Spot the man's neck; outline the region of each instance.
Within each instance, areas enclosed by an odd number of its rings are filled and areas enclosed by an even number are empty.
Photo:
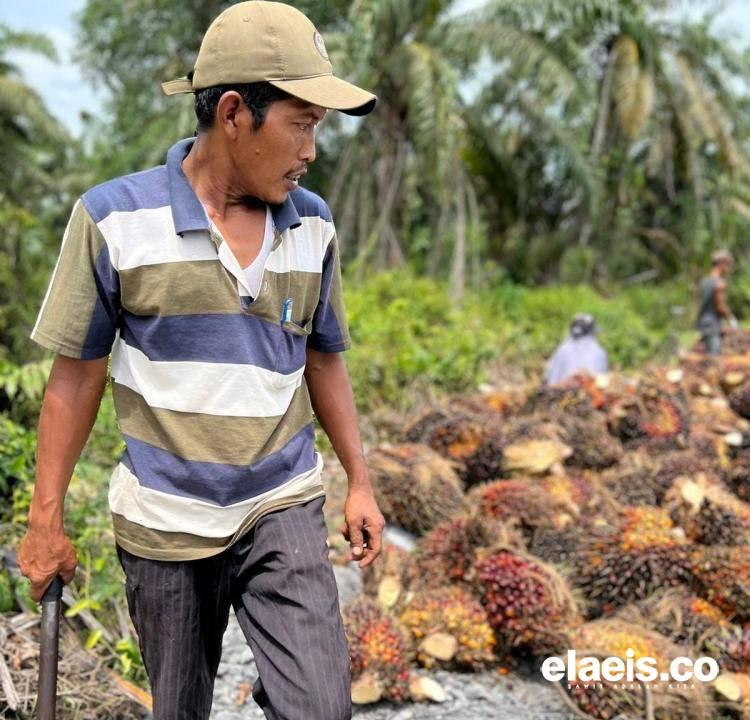
[[[228,160],[229,154],[214,146],[215,141],[207,134],[199,134],[181,166],[192,188],[207,210],[212,219],[220,219],[226,217],[227,213],[238,206],[250,207],[251,203],[233,185],[231,179],[232,169]]]

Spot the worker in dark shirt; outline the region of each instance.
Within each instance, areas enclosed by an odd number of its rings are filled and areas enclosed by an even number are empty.
[[[711,272],[701,282],[699,288],[699,307],[696,328],[701,332],[701,339],[707,354],[718,355],[722,353],[722,333],[725,321],[731,330],[737,327],[737,321],[728,306],[726,298],[727,283],[726,278],[731,269],[733,262],[733,258],[730,252],[724,248],[713,253]]]

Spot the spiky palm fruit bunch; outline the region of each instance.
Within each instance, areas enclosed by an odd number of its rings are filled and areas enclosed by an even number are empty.
[[[744,328],[740,328],[726,335],[723,339],[723,348],[725,353],[732,355],[737,355],[741,356],[750,353],[750,332]]]
[[[631,620],[656,631],[676,644],[689,646],[698,649],[706,636],[717,631],[728,629],[731,625],[722,611],[710,602],[696,595],[687,586],[658,591],[645,600],[618,613],[618,617]]]
[[[718,607],[731,620],[737,622],[750,622],[750,552],[744,547],[708,546],[710,547],[695,546],[690,553],[691,570],[694,589],[699,595]]]
[[[552,567],[527,554],[508,550],[480,553],[474,569],[474,585],[496,636],[500,653],[520,647],[536,655],[561,652],[565,645],[565,631],[572,624],[578,623],[579,617],[575,600],[562,576]]]
[[[467,502],[481,516],[493,518],[505,522],[516,522],[519,528],[526,538],[530,539],[535,529],[541,526],[555,525],[559,519],[559,524],[565,524],[571,520],[578,510],[571,504],[561,501],[547,493],[534,481],[519,479],[497,481],[477,486],[468,493]]]
[[[647,467],[632,467],[628,468],[616,468],[601,477],[601,482],[604,489],[611,494],[618,503],[629,506],[645,505],[658,506],[659,500],[656,490],[652,483],[654,472],[653,468]]]
[[[685,400],[680,393],[670,394],[657,387],[644,387],[635,395],[624,400],[614,408],[610,415],[610,429],[627,446],[643,445],[651,451],[660,452],[673,448],[680,448],[685,446],[690,432],[689,417]]]
[[[734,494],[740,499],[746,502],[750,502],[750,456],[747,452],[743,452],[736,457],[730,460],[728,466],[724,470],[723,476],[727,485]]]
[[[407,438],[426,444],[445,458],[453,462],[459,475],[467,487],[500,476],[502,472],[502,455],[503,443],[497,424],[465,414],[450,416],[421,424],[419,436],[413,428],[407,432]]]
[[[427,669],[439,668],[469,671],[481,671],[493,662],[495,641],[492,629],[488,624],[486,612],[476,598],[460,587],[453,586],[434,589],[417,594],[408,604],[400,617],[400,622],[409,632],[416,648],[417,661]]]
[[[361,571],[364,594],[370,597],[376,597],[381,607],[387,610],[394,611],[404,606],[410,598],[410,590],[414,582],[416,571],[413,553],[390,543],[385,543],[376,561]]]
[[[469,583],[477,552],[481,548],[488,548],[496,545],[524,547],[524,539],[514,525],[491,519],[474,516],[459,516],[444,522],[419,539],[415,550],[414,561],[416,572],[415,582],[422,587],[438,587],[448,584],[456,584]]]
[[[555,474],[545,477],[538,481],[538,486],[544,494],[548,495],[554,504],[566,508],[571,508],[576,516],[600,507],[602,503],[602,499],[590,477],[584,474],[579,473],[575,474]]]
[[[746,673],[750,672],[750,628],[729,623],[712,628],[701,636],[700,653],[716,660],[722,671]]]
[[[586,529],[578,523],[574,523],[558,529],[547,527],[536,529],[529,545],[529,552],[543,561],[555,565],[568,565],[576,555],[581,538]]]
[[[625,507],[614,524],[594,524],[582,538],[572,566],[571,581],[582,590],[588,602],[591,616],[608,613],[619,607],[645,598],[659,588],[689,583],[689,546],[682,532],[674,526],[668,514],[660,509],[647,506]]]
[[[576,378],[561,384],[544,386],[540,388],[528,398],[522,409],[522,415],[541,415],[565,413],[572,416],[588,418],[596,411],[595,401],[586,386]]]
[[[670,511],[671,515],[684,529],[688,537],[696,542],[706,545],[750,545],[750,505],[738,499],[716,479],[712,479],[700,473],[694,480],[682,477],[677,478],[664,500],[664,508]]]
[[[659,460],[657,467],[651,477],[651,484],[654,489],[659,505],[663,502],[666,494],[670,489],[677,478],[682,477],[693,479],[703,474],[710,478],[715,477],[718,470],[713,459],[699,454],[694,449],[669,453]]]
[[[427,437],[429,437],[435,427],[446,421],[452,414],[441,408],[434,408],[422,413],[408,422],[403,431],[403,437],[407,442],[420,443],[424,442]]]
[[[580,669],[585,663],[581,658],[590,657],[604,658],[619,657],[626,664],[629,658],[635,665],[642,658],[654,658],[658,674],[668,672],[673,658],[686,655],[686,649],[671,642],[660,634],[640,625],[611,618],[586,623],[572,629],[569,635],[570,646],[576,650]],[[645,717],[645,690],[638,681],[611,684],[604,682],[591,684],[587,689],[583,683],[570,683],[569,694],[579,708],[595,718],[616,718],[620,712],[626,717]],[[665,720],[681,720],[705,718],[704,708],[708,697],[698,682],[693,687],[681,688],[658,682],[648,684],[653,708],[653,717]]]
[[[732,510],[727,506],[717,504],[705,499],[696,515],[687,523],[686,530],[689,537],[697,542],[707,545],[750,545],[750,522],[745,512],[739,513]]]
[[[728,397],[729,404],[732,410],[738,415],[746,419],[750,419],[750,382],[745,382],[730,393]]]
[[[526,400],[525,391],[516,389],[507,389],[503,390],[496,390],[467,397],[459,396],[450,399],[448,406],[454,414],[466,414],[480,418],[490,418],[496,420],[506,417],[519,411]]]
[[[559,686],[578,712],[586,713],[584,716],[595,720],[639,720],[644,717],[646,705],[644,690],[640,684],[634,684],[626,688],[622,688],[616,684],[604,682],[594,683],[575,681],[570,682],[562,681]]]
[[[579,468],[597,470],[603,470],[612,466],[619,462],[623,454],[622,445],[618,439],[610,435],[605,418],[598,413],[585,417],[565,413],[558,418],[561,430],[561,440],[572,448],[572,456],[566,461],[567,465]]]
[[[397,702],[401,702],[409,698],[409,672],[410,654],[408,637],[395,619],[386,614],[374,600],[361,596],[345,607],[343,614],[344,624],[349,646],[352,679],[356,680],[367,673],[382,690],[382,697]]]
[[[368,455],[368,466],[378,504],[386,519],[415,534],[420,535],[463,509],[464,498],[462,485],[451,464],[427,446],[416,444],[382,445],[372,450]]]

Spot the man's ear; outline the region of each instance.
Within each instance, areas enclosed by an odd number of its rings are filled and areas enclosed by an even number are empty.
[[[225,133],[232,139],[236,139],[240,131],[242,122],[241,117],[247,109],[241,96],[235,91],[227,91],[222,95],[217,104],[216,113],[216,125],[224,130]]]

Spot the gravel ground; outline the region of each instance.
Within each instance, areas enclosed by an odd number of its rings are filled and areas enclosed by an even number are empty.
[[[575,716],[566,710],[553,689],[544,683],[525,679],[512,675],[501,677],[495,673],[463,674],[439,671],[430,675],[447,691],[448,700],[442,704],[428,703],[397,705],[387,702],[355,707],[354,717],[358,720],[497,720],[574,720]],[[223,657],[217,676],[211,720],[235,720],[264,719],[263,713],[254,703],[250,691],[257,674],[252,654],[233,616],[224,639]],[[356,566],[334,566],[342,606],[361,591],[361,583]]]

